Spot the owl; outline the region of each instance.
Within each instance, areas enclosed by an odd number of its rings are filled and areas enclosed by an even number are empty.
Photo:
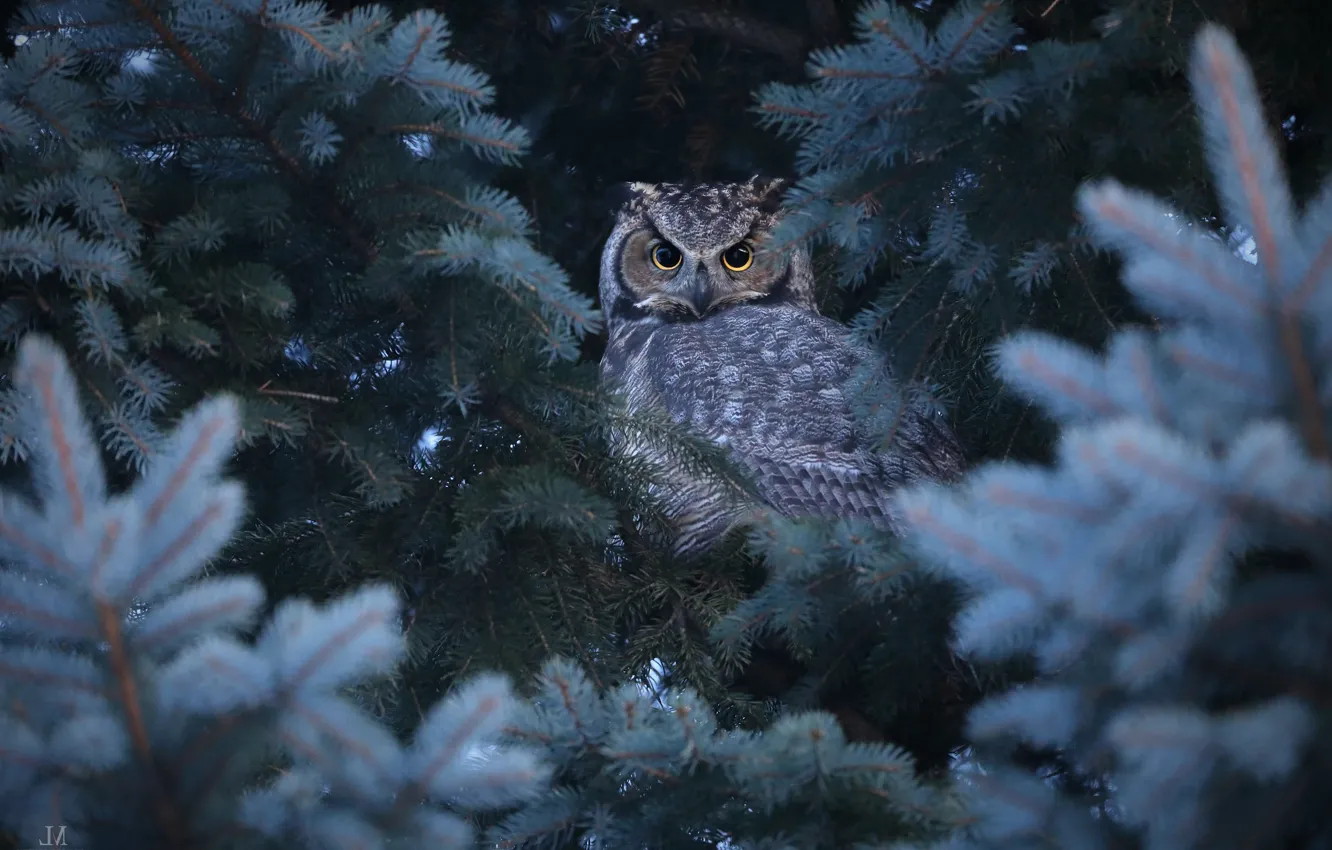
[[[870,445],[855,422],[851,401],[854,379],[870,367],[891,381],[880,355],[854,339],[847,327],[818,313],[810,254],[803,247],[781,250],[770,237],[779,219],[783,181],[757,178],[741,183],[627,184],[603,252],[600,270],[600,296],[610,338],[599,369],[604,386],[622,394],[631,412],[652,408],[724,450],[753,483],[748,497],[713,477],[675,468],[650,441],[620,435],[614,450],[652,463],[661,473],[655,487],[676,535],[673,548],[681,555],[705,551],[761,508],[789,517],[860,518],[893,532],[899,530],[890,492],[916,479],[952,480],[964,465],[961,448],[939,414],[921,405],[906,407],[897,423],[889,451]]]

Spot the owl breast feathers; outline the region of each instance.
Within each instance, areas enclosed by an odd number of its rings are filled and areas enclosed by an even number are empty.
[[[817,314],[809,255],[801,248],[779,252],[765,247],[778,215],[776,202],[781,183],[756,179],[743,183],[687,186],[632,184],[602,257],[601,294],[611,337],[600,367],[603,381],[624,395],[631,411],[655,407],[699,436],[725,448],[738,466],[752,477],[758,504],[742,498],[720,481],[672,467],[670,456],[648,442],[621,436],[616,449],[654,463],[659,471],[659,496],[676,530],[675,550],[685,553],[708,549],[756,507],[768,507],[787,517],[860,518],[897,531],[890,495],[897,486],[922,478],[948,480],[960,473],[964,460],[956,440],[938,414],[917,404],[901,410],[889,451],[875,451],[856,427],[851,399],[867,366],[883,371],[880,355],[855,341],[845,326]]]

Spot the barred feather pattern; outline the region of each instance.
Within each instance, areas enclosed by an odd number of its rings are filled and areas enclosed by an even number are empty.
[[[754,231],[768,225],[760,213],[738,223],[731,220],[744,203],[715,201],[717,193],[742,197],[749,184],[713,185],[692,189],[644,187],[626,204],[603,255],[602,298],[609,319],[610,341],[601,365],[602,382],[622,393],[631,411],[657,407],[694,433],[727,450],[740,471],[752,478],[753,497],[745,498],[713,476],[673,468],[669,458],[657,457],[656,493],[676,528],[678,553],[707,550],[756,509],[769,508],[786,517],[859,518],[896,533],[901,527],[890,493],[917,480],[952,480],[963,471],[963,451],[940,414],[919,403],[904,403],[886,452],[857,425],[852,402],[866,365],[888,378],[879,354],[858,341],[845,326],[819,315],[812,299],[812,269],[804,249],[788,250],[751,298],[693,317],[641,308],[644,272],[621,270],[638,258],[625,254],[634,234],[649,228],[695,261],[697,276],[706,276],[708,259],[745,236],[761,244]],[[650,459],[661,447],[622,434],[617,450]],[[709,215],[732,217],[715,223]]]

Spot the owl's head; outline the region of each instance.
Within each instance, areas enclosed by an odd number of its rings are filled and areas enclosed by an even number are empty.
[[[778,220],[781,193],[786,181],[756,177],[741,183],[664,184],[626,184],[614,227],[602,254],[600,289],[602,306],[612,330],[620,323],[647,318],[695,322],[735,304],[783,301],[816,312],[811,264],[805,248],[778,250],[770,236]]]

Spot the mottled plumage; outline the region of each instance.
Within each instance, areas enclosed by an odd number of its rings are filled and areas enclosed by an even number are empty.
[[[896,486],[920,478],[950,479],[962,469],[962,452],[945,424],[936,414],[915,406],[903,411],[890,453],[871,451],[854,425],[848,382],[864,363],[884,368],[878,354],[854,341],[846,327],[817,313],[809,254],[803,249],[779,252],[764,248],[776,220],[780,182],[757,179],[735,184],[632,184],[602,255],[600,290],[611,338],[601,364],[602,380],[624,393],[632,410],[655,406],[706,439],[726,447],[739,466],[753,476],[760,504],[737,502],[733,489],[674,469],[662,458],[666,481],[660,494],[678,530],[677,550],[694,552],[712,545],[754,507],[767,506],[786,516],[861,517],[895,531],[888,495]],[[650,457],[657,450],[642,441],[622,440],[620,451]]]

